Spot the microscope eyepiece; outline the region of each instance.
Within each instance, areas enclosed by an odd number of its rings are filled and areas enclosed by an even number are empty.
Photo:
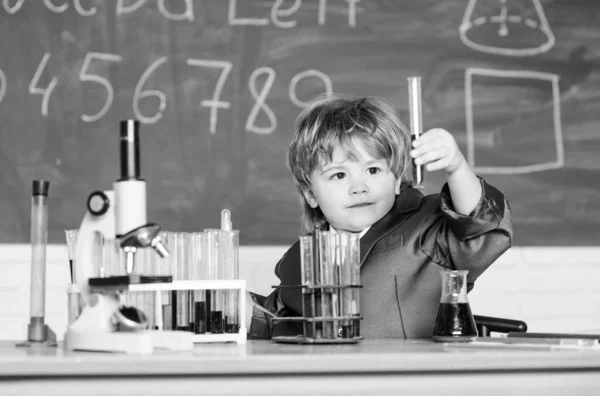
[[[136,120],[128,119],[120,122],[120,177],[119,181],[130,180],[141,180],[140,161],[140,152],[139,135],[140,123]]]

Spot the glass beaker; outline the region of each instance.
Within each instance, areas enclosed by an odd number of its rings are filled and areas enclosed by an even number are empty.
[[[466,342],[475,340],[477,337],[477,330],[467,297],[467,270],[441,270],[442,282],[442,293],[437,316],[433,331],[433,340],[441,342]]]

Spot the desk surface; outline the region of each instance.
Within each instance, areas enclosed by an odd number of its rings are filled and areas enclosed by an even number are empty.
[[[538,348],[506,348],[468,347],[462,344],[438,343],[427,340],[364,340],[356,344],[336,345],[304,345],[280,344],[267,341],[248,341],[247,345],[225,344],[196,344],[193,351],[179,352],[160,350],[149,356],[83,352],[68,352],[61,348],[47,348],[39,350],[16,347],[14,342],[0,341],[0,377],[13,376],[63,376],[94,375],[98,376],[147,375],[230,375],[299,373],[416,372],[523,370],[591,369],[600,371],[600,351]]]
[[[327,382],[310,391],[318,393],[329,385],[334,390],[347,388],[357,392],[362,388],[353,382],[359,379],[377,379],[380,393],[393,390],[402,384],[406,389],[421,390],[419,378],[429,377],[428,390],[437,383],[440,389],[445,389],[446,384],[456,381],[457,394],[469,394],[468,387],[473,387],[474,395],[490,379],[515,389],[536,385],[536,390],[545,389],[541,394],[554,394],[548,390],[564,389],[556,386],[575,386],[581,390],[600,389],[600,350],[564,350],[501,348],[479,348],[437,343],[427,340],[365,340],[355,345],[301,345],[279,344],[268,341],[249,341],[247,345],[225,344],[202,344],[187,352],[159,351],[147,356],[99,353],[67,352],[60,348],[37,350],[15,347],[13,342],[0,342],[0,385],[10,383],[19,385],[19,394],[27,394],[26,384],[42,381],[51,395],[51,386],[60,386],[58,380],[69,381],[69,389],[77,389],[72,385],[81,381],[93,381],[100,390],[102,381],[120,380],[119,389],[131,395],[141,390],[139,383],[146,385],[145,395],[161,389],[152,384],[160,378],[162,387],[170,380],[176,380],[177,386],[198,386],[197,381],[217,380],[226,382],[232,393],[251,386],[257,390],[279,381],[289,387],[285,394],[305,394],[309,377],[313,387],[326,377]],[[132,388],[127,388],[125,380],[130,380]]]

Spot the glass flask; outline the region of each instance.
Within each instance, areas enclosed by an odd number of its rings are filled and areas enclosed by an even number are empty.
[[[474,318],[471,311],[467,296],[467,270],[441,270],[442,282],[442,292],[438,312],[433,331],[433,340],[441,342],[466,342],[475,340],[477,337],[477,331]]]

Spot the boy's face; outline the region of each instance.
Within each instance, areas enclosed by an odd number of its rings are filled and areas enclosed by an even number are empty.
[[[319,207],[328,221],[336,230],[352,232],[359,232],[375,223],[387,214],[394,204],[396,194],[400,193],[400,182],[391,171],[387,160],[373,157],[366,151],[363,142],[356,140],[355,145],[355,160],[351,159],[341,146],[335,146],[330,163],[322,163],[312,172],[310,190],[305,190],[304,195],[311,208]]]

